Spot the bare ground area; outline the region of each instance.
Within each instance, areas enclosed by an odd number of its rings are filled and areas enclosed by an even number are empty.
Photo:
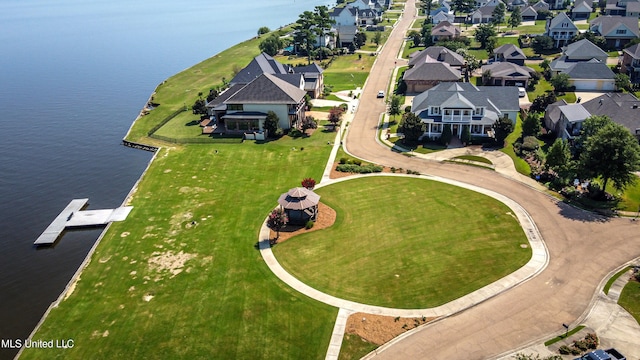
[[[354,313],[348,319],[345,333],[357,335],[361,338],[369,342],[377,345],[381,345],[391,340],[401,334],[412,329],[436,319],[427,317],[417,318],[405,318],[385,316],[362,313]]]

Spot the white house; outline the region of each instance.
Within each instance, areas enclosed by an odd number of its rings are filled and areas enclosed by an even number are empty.
[[[349,7],[341,7],[339,8],[337,7],[332,9],[332,10],[329,14],[331,20],[335,21],[334,26],[338,27],[339,26],[352,26],[358,24],[358,12],[357,8]]]
[[[469,83],[441,83],[413,98],[411,110],[426,124],[426,130],[422,137],[425,138],[436,139],[440,137],[445,126],[450,126],[453,136],[461,136],[466,127],[474,137],[490,137],[493,124],[500,118],[506,116],[515,123],[519,109],[518,87],[477,87]]]
[[[553,39],[555,44],[555,47],[558,48],[567,44],[569,40],[578,34],[578,28],[569,17],[568,17],[566,13],[562,12],[556,16],[552,19],[547,19],[545,30],[545,34]]]

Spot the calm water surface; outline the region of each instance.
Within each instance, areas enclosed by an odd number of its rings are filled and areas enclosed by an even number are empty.
[[[120,141],[157,84],[175,73],[254,35],[260,26],[275,28],[293,22],[302,11],[311,10],[317,5],[331,5],[334,1],[270,0],[221,1],[217,0],[157,1],[0,0],[0,339],[23,339],[28,336],[51,302],[57,298],[101,232],[97,229],[67,232],[53,248],[35,249],[32,243],[72,198],[90,198],[89,209],[114,208],[121,204],[151,158],[151,153],[121,147]],[[17,349],[0,349],[0,358],[12,358]]]

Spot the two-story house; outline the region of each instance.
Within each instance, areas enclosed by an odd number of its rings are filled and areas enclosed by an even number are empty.
[[[592,115],[583,107],[583,105],[578,103],[574,104],[568,104],[563,99],[547,106],[544,119],[545,127],[552,132],[559,138],[566,140],[571,140],[580,134],[583,122]]]
[[[461,36],[462,32],[460,28],[454,25],[447,21],[442,21],[432,28],[431,35],[434,42],[444,40],[452,40]]]
[[[553,60],[550,64],[550,69],[553,75],[555,75],[575,65],[575,63],[582,62],[597,62],[606,64],[608,54],[587,39],[583,39],[563,47],[563,51],[561,56]]]
[[[336,28],[340,26],[351,26],[358,25],[358,9],[350,6],[344,7],[336,7],[331,10],[329,14],[331,20],[335,21],[334,25]]]
[[[578,28],[567,15],[565,12],[561,12],[552,19],[548,19],[546,23],[545,30],[544,34],[550,37],[554,40],[555,47],[559,48],[567,44],[571,38],[578,34]]]
[[[591,31],[605,38],[608,46],[614,48],[619,49],[629,43],[633,39],[640,37],[640,33],[638,25],[638,17],[616,16],[607,15],[605,16],[600,16],[594,19],[589,23]]]
[[[586,39],[583,39],[563,47],[563,54],[558,58],[554,60],[550,63],[550,69],[553,75],[560,73],[564,73],[568,75],[571,86],[575,86],[576,90],[587,91],[611,91],[615,89],[615,75],[611,69],[607,66],[606,62],[608,54]]]
[[[623,57],[621,65],[621,72],[628,75],[633,83],[640,83],[640,44],[635,44],[623,50]]]
[[[494,61],[504,62],[508,62],[519,65],[523,66],[526,59],[526,56],[522,50],[518,47],[512,44],[505,44],[493,50],[494,57]]]
[[[449,126],[454,136],[460,137],[466,127],[473,137],[490,137],[492,133],[492,127],[496,120],[506,116],[515,123],[519,108],[518,87],[477,87],[469,83],[442,83],[414,97],[411,109],[426,125],[426,130],[422,138],[436,139],[440,137],[445,126]]]

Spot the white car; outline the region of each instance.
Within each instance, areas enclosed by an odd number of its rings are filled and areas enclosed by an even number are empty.
[[[380,90],[377,95],[377,98],[384,98],[385,96],[385,94],[383,90]]]
[[[523,87],[518,87],[518,93],[519,97],[525,97],[526,95],[526,89]]]

